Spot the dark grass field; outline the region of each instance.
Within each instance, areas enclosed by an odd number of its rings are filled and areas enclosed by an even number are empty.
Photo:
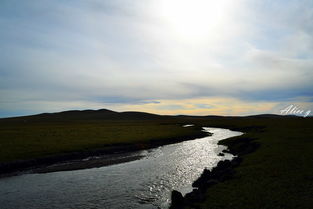
[[[55,154],[96,149],[110,145],[139,144],[158,140],[162,141],[167,139],[192,136],[199,133],[200,129],[196,127],[192,127],[184,128],[173,120],[167,118],[163,119],[153,117],[149,119],[133,116],[119,116],[118,118],[106,117],[100,119],[86,118],[84,113],[80,113],[83,119],[79,117],[66,116],[65,119],[60,118],[58,114],[50,116],[51,115],[4,119],[0,120],[0,162],[9,162],[19,160],[24,160],[48,156]]]
[[[214,185],[207,190],[205,197],[205,201],[186,208],[194,208],[225,209],[246,209],[257,208],[268,209],[272,208],[309,209],[313,206],[313,124],[313,118],[287,117],[254,117],[230,118],[226,117],[212,120],[207,119],[197,123],[204,125],[220,127],[225,127],[246,132],[246,135],[225,140],[221,143],[232,146],[233,142],[241,138],[251,138],[260,145],[256,151],[243,156],[243,162],[235,170],[235,177],[226,181]]]
[[[260,147],[255,151],[243,156],[243,162],[235,169],[235,177],[209,187],[205,195],[205,201],[195,203],[185,208],[234,209],[280,208],[301,209],[308,209],[313,207],[313,118],[306,118],[269,115],[245,117],[191,117],[181,116],[177,117],[159,116],[142,113],[133,113],[119,114],[103,112],[78,112],[74,112],[5,119],[0,119],[0,162],[6,162],[24,159],[29,159],[53,154],[91,149],[114,144],[124,144],[139,143],[156,140],[166,141],[173,137],[182,137],[191,136],[200,133],[199,126],[222,127],[245,132],[243,136],[225,140],[221,143],[231,146],[237,139],[252,138]],[[190,123],[196,124],[196,127],[183,128],[182,124]]]

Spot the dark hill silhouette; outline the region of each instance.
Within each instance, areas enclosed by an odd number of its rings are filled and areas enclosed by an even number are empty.
[[[6,118],[0,118],[0,122],[10,122],[8,121],[17,122],[25,122],[29,121],[33,122],[37,122],[64,121],[87,120],[148,120],[166,118],[194,119],[198,118],[199,119],[204,119],[208,118],[213,119],[224,118],[225,116],[210,115],[204,116],[180,115],[161,115],[143,112],[132,111],[118,112],[106,109],[93,110],[87,109],[89,110],[72,110],[53,113],[44,113],[33,115],[16,117]],[[298,117],[294,116],[286,115],[286,116],[271,114],[259,114],[261,115],[241,116],[227,116],[229,118],[247,117],[254,118],[266,118],[287,117]]]
[[[300,117],[296,115],[284,115],[270,114],[258,114],[260,115],[255,115],[247,116],[247,117],[262,118],[271,118],[286,117]]]
[[[36,116],[42,118],[53,118],[72,119],[100,119],[112,117],[119,114],[118,112],[113,111],[105,109],[101,109],[97,110],[74,110],[66,111],[55,113],[45,113],[37,115],[33,115],[36,117]]]
[[[129,111],[123,112],[117,112],[106,109],[100,109],[98,110],[72,110],[53,113],[43,113],[34,115],[17,117],[5,118],[0,119],[0,121],[5,122],[11,121],[18,122],[25,122],[29,121],[34,122],[38,121],[39,122],[61,121],[84,120],[135,120],[156,119],[160,118],[165,117],[160,115],[142,112]]]
[[[142,112],[130,111],[125,111],[127,112],[122,112],[121,111],[120,116],[124,118],[135,119],[133,118],[140,119],[156,119],[161,117],[165,117],[167,116],[163,116],[155,114]]]

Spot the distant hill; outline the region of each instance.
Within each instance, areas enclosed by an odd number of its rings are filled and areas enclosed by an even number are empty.
[[[146,120],[150,119],[171,118],[191,119],[194,118],[203,119],[208,118],[212,119],[217,118],[215,119],[226,117],[226,116],[209,115],[205,116],[178,115],[174,116],[166,115],[160,115],[149,113],[132,111],[118,112],[106,109],[101,109],[97,110],[72,110],[53,113],[45,113],[27,116],[14,117],[8,118],[4,118],[0,119],[0,122],[12,121],[17,122],[23,122],[30,121],[34,122],[39,121],[37,122],[52,121],[61,121],[84,120]],[[293,117],[297,117],[299,116],[289,115],[284,116],[272,114],[259,114],[261,115],[243,116],[227,116],[227,118],[247,117],[260,118]]]
[[[31,121],[35,122],[36,121],[40,122],[41,121],[59,121],[82,120],[97,120],[101,119],[110,120],[131,120],[154,119],[162,117],[162,116],[154,114],[142,112],[129,111],[123,112],[116,112],[111,110],[105,109],[101,109],[97,110],[75,110],[65,111],[53,113],[45,113],[27,116],[14,117],[8,118],[4,118],[0,119],[0,121],[18,121],[22,122]]]
[[[256,115],[246,116],[248,117],[263,118],[270,118],[277,117],[275,118],[280,117],[300,117],[296,115],[284,115],[270,114],[258,114],[260,115]]]
[[[167,117],[171,117],[169,116],[163,116],[155,114],[142,112],[131,111],[128,111],[119,113],[123,118],[127,118],[134,119],[132,118],[141,119],[147,119],[154,118]]]

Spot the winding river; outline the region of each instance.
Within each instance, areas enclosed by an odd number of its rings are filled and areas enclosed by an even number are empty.
[[[170,196],[173,189],[180,191],[184,194],[192,190],[192,182],[197,179],[205,168],[211,168],[215,166],[219,160],[230,159],[234,156],[227,154],[223,156],[218,156],[226,147],[217,144],[219,140],[240,135],[243,133],[219,128],[203,128],[214,135],[194,140],[186,141],[180,143],[162,146],[158,148],[139,152],[146,157],[139,160],[105,167],[70,171],[65,171],[41,174],[27,174],[0,179],[0,209],[7,209],[101,209],[135,209],[168,208],[170,203]]]

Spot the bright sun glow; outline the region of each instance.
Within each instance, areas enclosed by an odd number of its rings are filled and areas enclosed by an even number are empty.
[[[213,36],[218,36],[219,32],[223,31],[223,27],[225,27],[231,8],[235,1],[227,0],[163,0],[160,9],[163,20],[175,34],[177,36],[183,39],[194,40],[192,41],[209,39]]]

